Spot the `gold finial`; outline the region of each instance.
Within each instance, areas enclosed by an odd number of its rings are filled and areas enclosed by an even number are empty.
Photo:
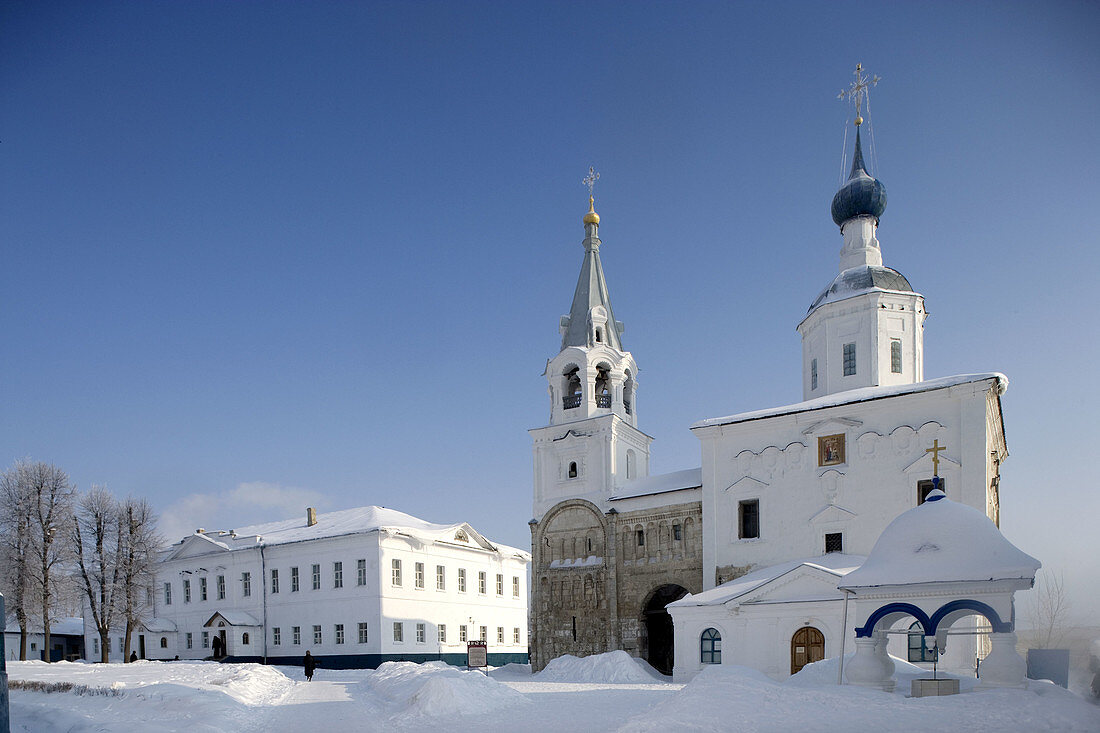
[[[595,183],[601,175],[593,169],[591,165],[588,174],[581,182],[588,188],[590,195],[590,208],[583,218],[584,225],[591,224],[598,225],[600,220],[599,216],[594,209],[594,197],[593,192]]]
[[[938,446],[938,438],[934,440],[933,448],[926,449],[926,453],[932,453],[933,459],[934,477],[938,477],[938,471],[939,459],[938,455],[940,451],[946,450],[946,446]]]
[[[839,93],[838,100],[846,97],[856,105],[856,116],[854,122],[857,127],[863,123],[863,118],[861,114],[862,105],[865,99],[869,109],[869,88],[876,85],[882,78],[876,75],[869,78],[862,74],[862,64],[858,64],[854,73],[856,78],[849,88]]]

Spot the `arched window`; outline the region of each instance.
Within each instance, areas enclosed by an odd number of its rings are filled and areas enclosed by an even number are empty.
[[[249,643],[249,633],[247,632],[243,632],[242,635],[242,645],[248,645]]]
[[[168,645],[166,637],[161,637],[160,640],[160,648],[167,649]]]
[[[578,474],[577,462],[570,462],[568,470],[568,478],[577,478]]]
[[[909,627],[908,640],[908,661],[913,662],[932,662],[936,661],[936,650],[933,646],[930,650],[927,645],[927,639],[924,633],[924,630],[919,622],[915,622]]]
[[[580,406],[582,399],[582,389],[578,366],[570,363],[563,372],[562,381],[562,396],[564,409],[572,409]]]
[[[700,660],[702,664],[721,664],[721,635],[715,628],[708,628],[702,632],[700,639]]]

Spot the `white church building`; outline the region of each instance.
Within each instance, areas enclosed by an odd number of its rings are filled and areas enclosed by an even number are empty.
[[[229,531],[199,530],[167,548],[157,562],[149,618],[133,635],[131,649],[142,659],[217,659],[298,665],[307,650],[327,668],[373,668],[386,661],[442,661],[465,665],[467,641],[485,640],[490,665],[527,662],[527,552],[492,542],[465,523],[433,524],[392,509],[371,506],[319,514],[309,508],[303,518],[256,525]],[[99,636],[90,624],[85,630],[85,644],[92,659],[99,659]],[[110,658],[121,659],[124,639],[120,633],[110,637]]]
[[[599,218],[592,205],[584,220],[586,257],[570,313],[561,319],[562,351],[549,361],[546,374],[551,397],[551,423],[533,430],[535,467],[532,584],[532,661],[537,669],[554,655],[625,649],[683,680],[712,663],[747,665],[782,679],[808,663],[837,655],[854,628],[843,629],[843,577],[860,566],[889,522],[926,500],[936,472],[948,497],[999,523],[999,469],[1007,454],[1000,400],[1008,385],[1005,376],[991,371],[928,379],[923,374],[925,301],[901,273],[884,265],[877,232],[886,204],[886,188],[866,171],[858,111],[851,173],[832,199],[832,216],[841,236],[838,273],[811,303],[797,329],[802,339],[802,402],[700,420],[691,427],[701,446],[701,467],[662,476],[648,476],[650,441],[638,419],[637,361],[622,345],[623,327],[613,316],[599,253]],[[971,672],[986,649],[982,636],[959,637],[938,660],[942,667]],[[918,663],[930,663],[929,645],[918,626],[890,636],[891,653]],[[595,611],[612,620],[609,628],[579,625]],[[973,615],[955,627],[985,625],[985,619]],[[868,82],[857,70],[857,98]]]

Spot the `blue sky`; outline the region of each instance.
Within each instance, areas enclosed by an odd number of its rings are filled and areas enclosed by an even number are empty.
[[[526,546],[531,508],[530,428],[545,423],[548,407],[542,366],[558,349],[557,317],[568,309],[582,255],[583,174],[595,164],[604,261],[615,310],[639,367],[639,425],[654,437],[653,472],[698,466],[699,445],[687,427],[698,419],[800,400],[800,343],[795,328],[812,298],[835,276],[841,240],[827,208],[838,184],[848,107],[836,99],[858,61],[883,79],[871,98],[875,169],[891,196],[879,232],[885,263],[902,271],[927,300],[925,376],[998,370],[1012,382],[1003,402],[1011,457],[1002,470],[1003,527],[1009,538],[1065,576],[1079,613],[1100,607],[1100,501],[1095,490],[1097,335],[1091,289],[1100,272],[1100,134],[1100,8],[1092,3],[222,3],[33,3],[4,3],[0,19],[0,461],[29,457],[62,465],[78,484],[149,496],[170,528],[230,527],[322,509],[377,503],[437,521],[466,520],[500,542]]]

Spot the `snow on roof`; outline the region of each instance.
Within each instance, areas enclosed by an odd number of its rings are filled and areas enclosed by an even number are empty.
[[[513,555],[528,559],[530,554],[517,548],[491,542],[480,536],[468,523],[442,524],[431,523],[399,511],[377,506],[368,506],[318,514],[316,524],[309,526],[304,517],[241,527],[231,532],[208,532],[189,536],[202,538],[220,547],[231,550],[258,544],[273,545],[354,534],[361,534],[384,530],[413,536],[426,542],[446,541],[461,545],[466,544],[473,548],[482,547],[479,538],[489,545],[487,549],[494,549],[504,555]],[[460,532],[465,533],[468,541],[456,540]]]
[[[216,618],[221,617],[229,626],[259,626],[260,622],[250,614],[246,612],[237,610],[226,610],[215,612],[203,626],[211,626]]]
[[[83,619],[79,617],[66,617],[51,622],[51,635],[82,636],[84,632]],[[13,615],[6,618],[5,633],[20,633],[19,624]],[[31,620],[29,624],[28,633],[33,634],[40,634],[44,632],[40,621]]]
[[[159,618],[155,618],[142,622],[142,625],[148,632],[176,632],[177,628],[174,622],[169,619]]]
[[[668,606],[697,606],[720,605],[748,594],[802,566],[821,570],[840,578],[852,572],[864,562],[865,556],[837,553],[828,553],[818,557],[790,561],[759,569],[709,590],[696,594],[689,594]]]
[[[610,498],[611,501],[663,493],[686,489],[702,487],[701,468],[694,468],[663,474],[653,475],[633,480],[624,485],[620,491]]]
[[[924,503],[899,515],[882,532],[864,564],[844,578],[840,588],[851,588],[936,582],[981,581],[1008,579],[1032,579],[1042,563],[1013,546],[985,514],[969,506],[952,501],[940,492],[932,491]]]
[[[1007,390],[1008,380],[1004,374],[993,372],[950,376],[912,384],[888,386],[867,387],[849,390],[797,403],[702,420],[692,424],[691,429],[736,423],[825,408],[941,389],[963,384],[995,379],[999,395]]]

